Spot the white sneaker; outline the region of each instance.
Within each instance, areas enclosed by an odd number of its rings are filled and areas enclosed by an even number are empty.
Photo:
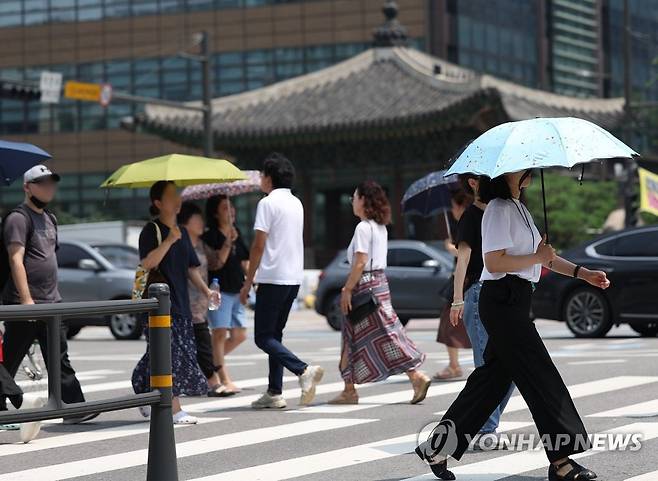
[[[258,400],[252,402],[250,406],[254,409],[267,409],[272,408],[279,409],[286,408],[287,404],[283,396],[279,394],[275,395],[270,394],[269,392],[265,392]]]
[[[195,417],[182,410],[173,415],[173,424],[182,424],[186,425],[191,424],[197,424],[199,420]]]
[[[302,391],[299,403],[301,405],[306,405],[313,401],[316,391],[316,387],[323,377],[324,369],[319,366],[307,366],[307,367],[303,374],[299,376],[299,383]]]
[[[23,443],[28,443],[37,437],[40,431],[42,422],[38,421],[33,422],[20,423],[20,438]],[[42,407],[47,403],[47,399],[41,396],[35,397],[26,395],[23,400],[21,407],[26,409]]]
[[[140,413],[144,418],[148,419],[150,418],[151,410],[151,406],[149,405],[145,405],[147,406],[139,406],[138,409]]]

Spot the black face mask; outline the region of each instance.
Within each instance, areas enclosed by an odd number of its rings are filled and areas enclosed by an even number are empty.
[[[30,200],[34,205],[36,207],[39,209],[45,209],[48,204],[48,202],[44,202],[39,199],[33,195],[30,195]]]

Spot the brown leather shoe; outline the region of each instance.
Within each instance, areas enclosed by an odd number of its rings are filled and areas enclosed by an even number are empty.
[[[414,395],[411,401],[411,404],[416,404],[422,402],[426,397],[427,393],[432,381],[426,374],[422,374],[416,380],[412,381],[412,385],[414,389]]]
[[[357,391],[343,391],[337,396],[329,401],[328,404],[358,404],[359,398]]]

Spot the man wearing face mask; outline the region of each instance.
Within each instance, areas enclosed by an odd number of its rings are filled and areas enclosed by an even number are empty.
[[[57,247],[57,224],[55,216],[45,209],[54,198],[60,177],[42,165],[37,165],[25,173],[24,178],[25,201],[11,212],[6,218],[2,227],[4,245],[8,253],[10,273],[2,294],[3,304],[29,304],[56,303],[62,301],[58,288],[56,251]],[[39,342],[44,357],[47,361],[47,324],[43,321],[6,322],[4,338],[4,365],[11,375],[15,375],[23,359],[35,339]],[[66,329],[63,325],[60,335],[61,362],[62,400],[66,403],[76,403],[85,401],[79,382],[69,361],[67,350]],[[84,416],[65,418],[65,424],[73,424],[90,420],[98,414],[89,414]]]

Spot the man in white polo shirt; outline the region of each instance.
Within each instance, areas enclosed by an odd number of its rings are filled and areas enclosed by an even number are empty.
[[[268,389],[261,398],[252,403],[253,409],[284,408],[288,405],[282,395],[283,367],[298,375],[301,389],[300,405],[309,404],[315,396],[316,386],[322,378],[324,371],[320,366],[310,366],[298,358],[282,344],[282,336],[292,305],[296,298],[303,278],[303,260],[304,256],[303,233],[304,210],[300,200],[291,193],[295,172],[292,163],[281,154],[273,153],[264,162],[261,178],[261,190],[268,195],[258,203],[254,228],[255,236],[251,249],[247,277],[240,294],[242,304],[246,303],[248,294],[254,282],[257,286],[255,314],[255,341],[257,346],[269,355],[269,380]]]

